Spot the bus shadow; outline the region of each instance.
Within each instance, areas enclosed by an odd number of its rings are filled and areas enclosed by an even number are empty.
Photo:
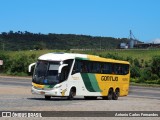
[[[29,100],[42,101],[89,101],[100,100],[104,100],[99,98],[95,99],[91,99],[79,98],[75,98],[72,100],[70,100],[64,97],[65,98],[57,98],[53,97],[49,100],[44,99],[46,98],[26,98]]]

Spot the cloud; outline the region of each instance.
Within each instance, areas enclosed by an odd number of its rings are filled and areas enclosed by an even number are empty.
[[[153,43],[158,44],[156,43],[160,43],[160,38],[156,38],[158,39],[154,39],[153,42]]]

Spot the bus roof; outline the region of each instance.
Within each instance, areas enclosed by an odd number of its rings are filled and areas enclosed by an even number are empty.
[[[69,59],[75,59],[77,57],[83,58],[87,58],[87,55],[83,54],[79,54],[69,53],[49,53],[45,54],[39,57],[38,59],[41,60],[55,61],[61,61]]]
[[[71,53],[49,53],[45,54],[39,57],[38,60],[42,60],[53,61],[63,61],[69,59],[75,59],[88,60],[93,61],[106,62],[121,63],[125,64],[129,64],[129,63],[128,61],[124,61],[112,59],[104,58],[98,56],[92,55],[83,54]]]

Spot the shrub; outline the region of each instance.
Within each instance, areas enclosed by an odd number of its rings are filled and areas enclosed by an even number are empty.
[[[157,79],[157,84],[160,84],[160,78],[158,81]]]
[[[13,64],[11,66],[10,73],[14,75],[22,75],[20,76],[24,75],[27,75],[28,73],[28,68],[29,64],[33,63],[33,62],[35,58],[35,56],[34,55],[28,56],[24,54],[20,54],[16,55],[16,56],[13,60]]]
[[[141,71],[139,81],[140,83],[144,83],[146,80],[150,80],[151,76],[151,74],[152,74],[150,69],[144,69],[142,70]]]
[[[134,65],[138,67],[142,67],[141,66],[137,58],[135,58],[134,61]]]
[[[3,64],[4,65],[0,66],[0,71],[4,73],[5,72],[9,71],[10,67],[12,63],[12,61],[8,55],[0,54],[0,60],[3,60]]]
[[[140,77],[140,69],[138,67],[134,66],[132,66],[130,71],[131,73],[131,77],[133,78]]]
[[[133,64],[133,60],[132,57],[128,56],[127,55],[126,61],[130,62],[131,66]]]
[[[158,82],[158,80],[148,80],[144,83],[151,84],[157,84]]]
[[[158,75],[154,74],[151,74],[151,75],[150,79],[153,80],[158,80],[159,79]]]
[[[26,65],[28,60],[28,56],[21,54],[23,55],[15,55],[17,56],[13,59],[13,63],[11,67],[11,73],[22,72],[26,72]]]
[[[146,60],[145,63],[145,67],[149,67],[149,64]]]
[[[157,74],[160,78],[160,56],[154,56],[152,59],[151,67],[152,71],[152,73]]]
[[[125,59],[121,56],[117,56],[119,55],[117,53],[113,54],[108,53],[105,57],[104,55],[105,58],[110,58],[119,60],[123,60]]]

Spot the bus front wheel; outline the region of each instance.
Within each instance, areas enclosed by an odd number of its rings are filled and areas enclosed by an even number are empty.
[[[113,94],[113,90],[111,88],[108,93],[107,99],[110,100],[112,100]]]
[[[76,94],[76,89],[74,88],[73,87],[70,91],[68,98],[68,100],[73,100],[73,99]]]

